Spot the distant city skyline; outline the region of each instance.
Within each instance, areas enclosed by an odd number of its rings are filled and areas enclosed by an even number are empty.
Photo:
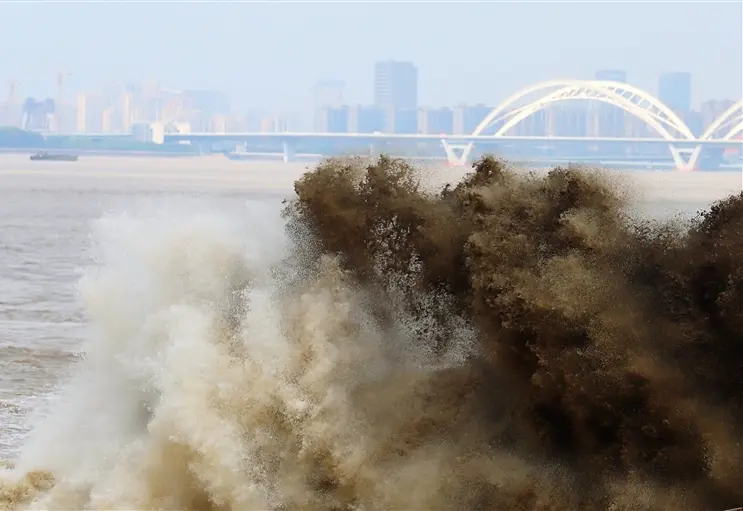
[[[497,104],[472,104],[462,100],[455,104],[434,107],[418,106],[418,68],[414,62],[386,60],[374,63],[374,95],[371,102],[352,104],[346,101],[345,81],[337,79],[322,79],[314,85],[314,111],[310,120],[298,114],[267,112],[248,114],[236,112],[230,108],[230,101],[222,91],[188,90],[164,87],[154,82],[129,83],[114,90],[78,92],[73,99],[63,95],[64,74],[59,73],[57,95],[53,98],[10,97],[0,104],[0,125],[12,125],[39,131],[61,133],[134,133],[142,123],[159,124],[165,132],[201,132],[224,133],[247,131],[296,131],[373,133],[471,133]],[[511,129],[515,133],[533,136],[647,136],[649,127],[636,117],[610,104],[584,101],[577,103],[571,102],[554,104],[529,116]],[[659,74],[656,92],[644,91],[671,109],[693,133],[699,134],[739,98],[708,98],[695,110],[691,103],[693,78],[690,72],[677,71]],[[593,79],[632,85],[625,70],[602,68],[594,72]]]
[[[420,84],[418,105],[437,107],[461,102],[494,104],[522,86],[555,77],[588,79],[599,68],[626,70],[628,82],[657,95],[657,77],[664,72],[690,72],[694,78],[691,101],[696,108],[704,99],[739,97],[742,86],[742,3],[642,3],[596,3],[389,4],[367,3],[220,4],[124,3],[57,4],[31,3],[0,4],[0,47],[11,49],[0,64],[0,80],[15,81],[19,96],[55,97],[57,72],[65,71],[65,91],[101,90],[107,84],[156,80],[171,87],[224,91],[237,112],[256,108],[308,114],[314,109],[312,84],[328,76],[345,81],[345,102],[355,105],[373,102],[373,62],[388,60],[416,62]]]
[[[338,78],[322,78],[310,86],[314,96],[312,111],[325,107],[337,107],[343,105],[369,105],[379,108],[436,108],[462,104],[486,104],[461,98],[449,105],[420,104],[418,97],[419,93],[418,68],[415,62],[385,60],[374,62],[373,96],[365,101],[348,101],[347,82]],[[18,80],[14,79],[8,82],[9,88],[5,98],[0,97],[0,105],[12,99],[17,104],[29,99],[39,101],[63,99],[63,104],[74,105],[79,94],[95,94],[103,97],[126,93],[141,93],[147,89],[185,93],[200,97],[197,102],[202,107],[210,102],[209,109],[220,114],[242,114],[259,111],[272,111],[270,108],[248,108],[241,111],[230,107],[231,101],[224,91],[218,90],[195,89],[158,83],[157,79],[139,83],[132,80],[123,80],[121,84],[91,90],[73,91],[58,82],[57,90],[50,95],[34,96],[26,94],[19,87]],[[655,87],[644,90],[678,112],[691,111],[699,108],[702,104],[711,100],[736,100],[743,96],[743,89],[737,97],[702,97],[697,105],[693,103],[695,77],[689,71],[671,71],[658,73]],[[601,68],[596,70],[588,77],[561,76],[547,77],[544,81],[563,79],[578,80],[592,79],[626,83],[637,87],[626,70],[620,69]],[[498,104],[503,98],[488,104]],[[507,95],[514,93],[518,90],[509,91]],[[520,87],[530,86],[537,82]]]
[[[572,76],[564,75],[548,76],[538,81],[545,81],[558,79],[601,80],[615,81],[631,84],[662,100],[673,108],[680,110],[694,110],[704,102],[713,99],[733,99],[737,96],[725,97],[721,96],[701,97],[696,90],[696,78],[691,72],[684,70],[658,71],[654,86],[645,87],[633,81],[630,73],[623,69],[600,68],[585,76]],[[217,93],[225,97],[220,101],[237,105],[237,109],[230,109],[232,113],[244,113],[261,110],[272,111],[278,110],[267,106],[255,105],[244,106],[244,102],[232,98],[226,91],[219,89],[202,89],[164,82],[154,79],[138,82],[132,79],[123,79],[115,83],[100,84],[89,89],[72,89],[68,82],[63,86],[64,102],[68,104],[74,104],[76,94],[94,92],[103,95],[140,90],[148,85],[175,91],[200,91],[211,94]],[[375,73],[371,76],[372,93],[369,97],[356,100],[349,94],[347,81],[343,79],[341,73],[332,74],[328,77],[320,78],[304,87],[297,83],[295,89],[301,90],[305,88],[312,91],[313,99],[310,105],[310,110],[316,110],[324,102],[325,106],[331,106],[359,104],[382,106],[377,104],[379,79]],[[20,102],[28,98],[41,101],[48,98],[58,99],[59,87],[50,89],[47,94],[33,95],[24,90],[22,77],[7,79],[6,84],[6,94],[0,96],[0,103],[7,101],[12,93],[15,100]],[[419,100],[419,85],[425,88],[426,84],[418,80],[418,67],[415,62],[399,61],[387,59],[371,63],[370,68],[375,70],[382,64],[410,65],[415,74],[412,83],[416,90],[410,100],[417,106],[432,108],[447,106],[448,105],[424,103]],[[681,98],[668,99],[673,86],[683,82],[686,89]],[[517,89],[507,92],[501,97],[485,103],[496,104],[519,89],[539,82],[522,83]],[[459,98],[450,104],[475,104],[484,102],[467,98]],[[287,88],[287,96],[291,96],[295,93],[293,88]],[[737,94],[738,99],[743,95],[743,88]],[[55,87],[57,74],[52,74],[51,78],[55,78]]]

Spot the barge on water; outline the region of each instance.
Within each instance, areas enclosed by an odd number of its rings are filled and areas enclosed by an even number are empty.
[[[35,161],[78,161],[78,155],[70,154],[51,154],[47,152],[39,152],[30,156],[30,160]]]

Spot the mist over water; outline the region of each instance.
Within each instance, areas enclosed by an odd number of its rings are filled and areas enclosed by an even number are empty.
[[[328,160],[296,182],[297,197],[283,209],[252,206],[245,219],[177,210],[109,215],[95,225],[97,261],[79,285],[93,331],[81,362],[46,416],[39,420],[19,459],[0,476],[0,509],[181,509],[204,510],[289,509],[417,509],[610,510],[727,509],[743,502],[743,397],[743,194],[725,199],[689,223],[642,221],[630,214],[626,191],[600,174],[559,168],[549,174],[526,175],[489,158],[478,163],[472,175],[442,191],[423,185],[425,174],[402,162],[383,158],[376,161]]]

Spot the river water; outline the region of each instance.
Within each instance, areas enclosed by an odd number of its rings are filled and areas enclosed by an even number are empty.
[[[47,402],[55,397],[54,388],[75,367],[82,341],[92,335],[80,297],[79,280],[97,266],[101,240],[93,236],[98,218],[113,214],[137,216],[144,211],[161,210],[200,212],[238,218],[257,203],[274,210],[280,208],[280,199],[291,194],[292,183],[306,169],[304,164],[233,162],[220,158],[159,159],[153,158],[89,158],[75,163],[29,162],[26,156],[1,155],[0,160],[0,459],[13,459],[34,422],[35,413],[43,411]],[[657,215],[689,214],[730,193],[740,190],[740,177],[734,173],[672,176],[667,174],[637,174],[643,209]],[[118,236],[114,227],[105,236]]]

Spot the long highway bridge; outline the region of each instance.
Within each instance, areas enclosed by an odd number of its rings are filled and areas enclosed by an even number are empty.
[[[603,152],[626,156],[628,149],[644,148],[654,152],[665,151],[677,170],[695,170],[705,158],[719,162],[725,149],[735,149],[740,156],[743,149],[743,100],[736,102],[707,127],[701,135],[695,136],[681,118],[667,106],[647,92],[625,83],[605,81],[567,79],[543,82],[525,88],[512,95],[491,111],[470,134],[458,134],[326,133],[165,133],[164,143],[191,143],[209,150],[216,144],[224,146],[231,143],[242,150],[270,146],[272,152],[281,154],[285,160],[292,160],[300,146],[304,151],[328,155],[327,151],[343,152],[344,148],[356,152],[360,150],[385,150],[391,146],[397,150],[414,152],[423,146],[442,148],[448,162],[452,165],[463,165],[470,161],[475,151],[503,152],[507,150],[525,153],[547,148],[562,153],[577,154],[582,157]],[[552,104],[578,100],[607,104],[620,109],[643,122],[656,135],[648,138],[539,136],[515,136],[508,133],[521,122]]]
[[[252,147],[265,147],[269,144],[286,162],[296,158],[296,147],[300,145],[324,156],[322,147],[332,146],[338,152],[343,152],[343,148],[348,148],[350,152],[367,151],[371,153],[384,150],[382,144],[394,144],[395,150],[413,149],[417,144],[436,142],[442,145],[447,161],[452,165],[458,166],[466,164],[475,146],[484,151],[499,152],[510,150],[533,155],[536,149],[547,150],[561,147],[570,149],[570,154],[586,157],[592,153],[599,153],[599,147],[603,151],[628,147],[663,147],[669,150],[677,169],[682,170],[693,170],[704,152],[721,152],[726,149],[743,149],[743,140],[689,139],[671,141],[660,138],[565,137],[526,136],[452,135],[336,133],[295,132],[279,132],[275,133],[229,133],[223,134],[207,133],[165,134],[165,143],[188,143],[202,145],[207,152],[217,143],[236,143],[238,152],[247,151]]]

